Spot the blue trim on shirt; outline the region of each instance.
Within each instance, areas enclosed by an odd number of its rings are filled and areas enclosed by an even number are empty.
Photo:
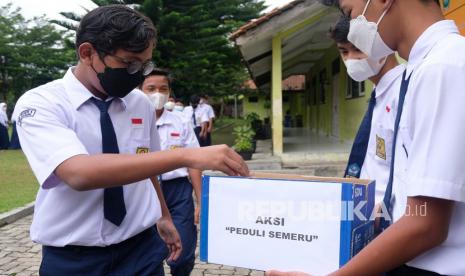
[[[351,217],[353,215],[348,213],[354,211],[348,209],[348,203],[352,200],[352,196],[353,190],[354,185],[347,183],[342,183],[341,198],[342,204],[346,206],[342,208],[343,213],[342,214],[340,228],[340,257],[339,262],[340,268],[349,261],[351,253],[351,230],[352,224]]]
[[[202,185],[201,216],[200,221],[201,225],[200,230],[201,228],[200,237],[200,260],[204,262],[208,262],[208,224],[209,202],[209,194],[210,176],[203,176]]]

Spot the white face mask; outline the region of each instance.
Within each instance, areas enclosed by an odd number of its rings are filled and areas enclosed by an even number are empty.
[[[175,103],[171,101],[169,101],[165,103],[164,108],[169,111],[172,111],[174,109]]]
[[[368,0],[363,12],[363,13],[356,18],[350,21],[350,28],[348,36],[348,40],[356,47],[371,58],[376,60],[387,56],[395,52],[391,49],[390,49],[382,39],[378,31],[378,26],[381,21],[385,15],[387,13],[388,9],[385,10],[378,21],[379,22],[368,22],[365,16],[365,13],[371,0]]]
[[[169,96],[159,92],[154,92],[156,93],[147,94],[148,97],[152,103],[154,105],[156,110],[161,110],[167,102],[169,98]]]
[[[383,67],[387,59],[385,58],[377,62],[371,59],[367,58],[368,59],[359,59],[361,60],[353,59],[349,59],[344,62],[347,68],[347,72],[352,79],[359,82],[364,81],[373,76],[377,75]]]
[[[174,108],[175,112],[176,111],[182,112],[184,109],[184,107],[179,105],[175,105]]]

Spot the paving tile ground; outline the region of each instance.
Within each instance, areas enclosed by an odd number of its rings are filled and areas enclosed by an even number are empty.
[[[28,216],[13,223],[0,228],[0,275],[6,275],[25,276],[38,275],[38,272],[41,259],[41,246],[32,242],[29,237],[29,228],[32,220],[32,216]],[[196,263],[194,269],[190,275],[194,276],[225,275],[263,276],[263,272],[246,269],[227,266],[202,263],[199,259],[199,250],[197,247],[196,254]],[[169,268],[165,265],[165,274],[169,276]]]

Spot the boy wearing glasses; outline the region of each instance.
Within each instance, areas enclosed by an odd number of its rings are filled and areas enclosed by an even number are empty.
[[[18,133],[23,149],[40,185],[36,201],[34,217],[30,230],[32,240],[43,245],[43,256],[40,275],[164,275],[162,262],[167,256],[159,237],[166,243],[170,252],[168,260],[176,260],[181,252],[180,238],[173,224],[156,176],[180,167],[220,170],[231,175],[248,175],[248,169],[242,159],[226,146],[211,147],[203,149],[179,149],[167,152],[160,152],[159,138],[154,117],[154,108],[142,92],[134,90],[153,69],[152,52],[155,45],[156,31],[151,21],[139,13],[122,5],[109,5],[92,10],[82,20],[76,34],[76,45],[79,61],[77,66],[70,68],[63,78],[33,89],[21,97],[16,106]]]

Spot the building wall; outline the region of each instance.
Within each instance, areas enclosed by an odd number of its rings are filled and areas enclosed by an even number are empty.
[[[373,84],[369,81],[365,81],[365,96],[351,99],[347,99],[345,93],[347,89],[349,78],[347,74],[342,74],[342,81],[344,84],[344,91],[340,91],[340,110],[340,126],[341,140],[350,140],[354,139],[359,127],[361,121],[366,111],[368,106],[368,102],[373,88]],[[343,65],[342,70],[346,73],[346,69]]]
[[[265,93],[253,93],[245,95],[242,101],[243,105],[243,115],[244,117],[253,112],[258,114],[262,120],[267,117],[270,117],[271,112],[270,108],[265,108],[265,104],[268,100],[270,98],[263,94]],[[259,101],[255,102],[250,102],[250,97],[255,97]]]
[[[270,117],[271,113],[271,108],[265,108],[266,103],[270,104],[269,100],[269,96],[267,96],[263,93],[246,94],[242,100],[243,106],[243,115],[244,117],[253,112],[258,114],[262,120],[265,118]],[[306,111],[306,107],[304,105],[304,93],[289,93],[283,92],[283,117],[285,116],[287,111],[289,110],[293,119],[297,116],[303,116]],[[259,101],[255,102],[251,102],[250,99],[251,97],[255,98]]]
[[[306,96],[307,102],[301,104],[305,104],[307,111],[307,115],[305,119],[305,126],[320,134],[328,137],[333,135],[332,131],[333,117],[333,78],[338,77],[339,81],[338,86],[339,120],[339,140],[352,140],[357,132],[359,124],[366,110],[368,101],[372,87],[372,85],[368,80],[365,84],[365,94],[363,97],[351,98],[346,97],[349,79],[346,73],[346,69],[342,61],[339,59],[339,74],[334,76],[334,63],[340,56],[335,46],[325,53],[321,61],[314,66],[307,75],[307,87]],[[324,97],[321,95],[322,88],[323,86],[325,91]],[[316,105],[315,102],[315,92],[316,94]]]
[[[455,20],[456,23],[462,35],[465,35],[465,0],[440,0],[442,7],[443,5],[443,10],[444,14],[447,19]]]

